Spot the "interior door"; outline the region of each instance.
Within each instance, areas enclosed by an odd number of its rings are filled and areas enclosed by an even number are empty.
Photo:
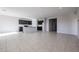
[[[49,31],[52,31],[57,32],[57,19],[49,19]]]

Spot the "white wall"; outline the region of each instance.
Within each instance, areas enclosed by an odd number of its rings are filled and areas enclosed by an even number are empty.
[[[14,17],[6,16],[0,15],[0,33],[3,32],[17,32],[18,30],[18,18]]]
[[[49,22],[48,18],[45,18],[43,24],[43,32],[49,32]]]
[[[57,17],[57,32],[60,33],[70,34],[77,35],[77,15],[76,15],[72,13],[73,14],[65,15]]]
[[[79,37],[79,19],[78,21],[78,39]]]
[[[37,19],[32,19],[32,27],[37,27]]]
[[[78,35],[78,39],[79,37],[79,9],[78,7],[77,15],[78,21],[77,20],[78,27],[77,25]]]

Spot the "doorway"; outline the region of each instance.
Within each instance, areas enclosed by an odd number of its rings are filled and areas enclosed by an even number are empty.
[[[57,18],[52,18],[54,19],[49,19],[49,32],[57,32]]]

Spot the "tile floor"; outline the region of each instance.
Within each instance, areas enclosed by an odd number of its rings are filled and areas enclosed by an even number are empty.
[[[0,52],[78,52],[79,50],[79,40],[76,36],[64,34],[59,34],[52,32],[37,32],[33,33],[20,33],[4,36],[0,36]]]

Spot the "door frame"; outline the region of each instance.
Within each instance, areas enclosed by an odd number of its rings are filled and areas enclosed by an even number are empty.
[[[57,17],[55,18],[50,18],[48,19],[49,21],[50,24],[50,19],[56,19],[56,31],[54,32],[57,32]],[[49,27],[49,31],[50,33],[50,29]],[[50,26],[49,24],[48,26]],[[53,32],[53,31],[52,30],[52,32]]]

